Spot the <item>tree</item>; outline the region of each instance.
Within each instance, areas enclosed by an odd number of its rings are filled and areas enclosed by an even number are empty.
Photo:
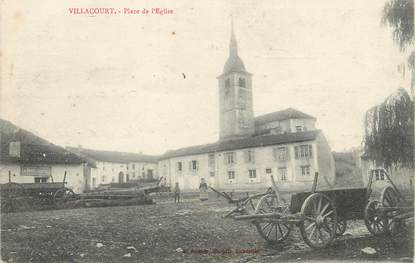
[[[367,111],[365,119],[364,156],[375,161],[377,165],[381,165],[388,169],[394,166],[414,167],[414,124],[414,114],[413,103],[407,92],[403,89],[399,89],[397,92],[391,95],[382,103],[374,107]]]
[[[410,45],[413,49],[412,43],[413,45],[415,37],[414,30],[414,0],[389,0],[385,5],[383,10],[382,21],[383,25],[389,25],[393,30],[393,38],[395,42],[399,45],[401,52],[405,51]],[[412,73],[411,88],[411,92],[413,97],[415,97],[415,68],[414,64],[415,56],[415,51],[413,50],[410,55],[408,59],[408,66]]]
[[[389,25],[393,30],[393,38],[403,52],[404,50],[414,42],[414,0],[389,0],[385,5],[383,10],[382,23],[385,25]]]

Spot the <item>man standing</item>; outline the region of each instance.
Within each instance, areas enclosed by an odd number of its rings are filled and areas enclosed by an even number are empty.
[[[206,183],[204,178],[202,178],[201,181],[199,188],[200,192],[200,200],[203,201],[204,201],[208,200],[208,194],[207,190],[208,188],[207,183]]]
[[[180,189],[179,184],[180,183],[176,182],[174,190],[174,200],[175,204],[176,202],[180,202]]]

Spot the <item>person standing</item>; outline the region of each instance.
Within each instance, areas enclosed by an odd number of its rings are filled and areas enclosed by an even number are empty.
[[[202,178],[201,181],[199,188],[200,192],[200,200],[203,201],[204,201],[208,200],[208,194],[207,190],[208,188],[207,183],[206,183],[204,178]]]
[[[180,189],[179,184],[180,183],[176,182],[174,190],[174,200],[175,204],[176,202],[180,202]]]

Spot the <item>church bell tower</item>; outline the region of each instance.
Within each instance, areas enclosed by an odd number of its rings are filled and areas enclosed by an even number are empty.
[[[252,86],[252,74],[246,71],[244,64],[240,57],[238,55],[238,50],[232,22],[231,35],[229,49],[229,56],[224,66],[223,74],[217,77],[219,82],[220,132],[220,140],[231,140],[250,136],[254,134],[254,118],[253,109]]]

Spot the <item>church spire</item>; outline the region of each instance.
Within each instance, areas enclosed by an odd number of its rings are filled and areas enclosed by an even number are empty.
[[[233,17],[231,17],[231,36],[229,49],[230,55],[230,57],[236,57],[238,56],[237,43],[236,38],[234,32],[234,28]]]
[[[231,19],[231,36],[229,46],[229,56],[225,64],[223,73],[226,74],[232,72],[246,72],[245,67],[243,62],[238,55],[238,51],[236,38],[234,33],[233,18],[232,16]]]

